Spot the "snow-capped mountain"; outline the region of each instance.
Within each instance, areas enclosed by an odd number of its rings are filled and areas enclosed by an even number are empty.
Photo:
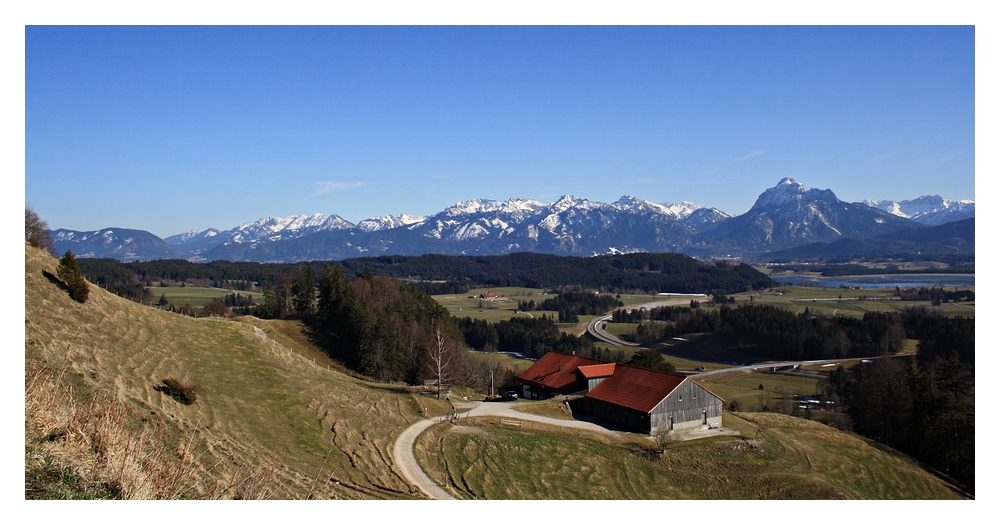
[[[289,217],[268,217],[260,219],[252,223],[245,223],[223,234],[228,238],[223,242],[250,243],[291,239],[322,231],[353,229],[355,225],[336,215],[327,215],[316,213],[312,215],[293,215]]]
[[[353,229],[355,225],[336,215],[328,215],[317,213],[312,215],[293,215],[289,217],[265,217],[251,223],[245,223],[226,231],[222,231],[212,228],[205,230],[194,230],[177,235],[166,237],[165,241],[185,251],[192,259],[201,260],[201,255],[221,245],[232,244],[271,242],[293,239],[322,231]]]
[[[363,231],[370,232],[380,231],[423,223],[426,219],[426,217],[403,214],[399,215],[389,215],[376,217],[363,220],[357,224],[357,228]]]
[[[193,230],[164,238],[164,241],[188,253],[188,255],[195,256],[220,244],[223,240],[220,236],[223,232],[214,228],[210,228],[205,230]]]
[[[106,228],[99,230],[85,232],[63,229],[59,229],[52,232],[55,249],[61,254],[70,249],[77,258],[112,258],[127,262],[132,261],[160,259],[181,258],[185,257],[185,252],[165,242],[148,231],[119,228]]]
[[[687,201],[683,201],[679,203],[665,203],[661,204],[680,219],[684,219],[688,217],[697,210],[705,208],[704,206]]]
[[[768,251],[782,249],[813,242],[830,242],[843,238],[866,238],[912,226],[911,221],[862,204],[849,203],[839,200],[831,190],[810,189],[790,178],[784,178],[774,187],[764,191],[749,211],[744,214],[726,221],[719,226],[706,232],[706,236],[745,251]]]
[[[691,228],[697,233],[702,233],[717,226],[723,222],[733,217],[715,208],[710,208],[700,207],[681,219],[681,222]]]
[[[292,261],[307,258],[340,258],[364,255],[441,253],[448,254],[496,254],[523,251],[585,255],[642,251],[677,251],[690,245],[696,230],[679,220],[704,207],[690,203],[674,208],[626,195],[610,205],[570,195],[548,204],[529,199],[511,199],[504,201],[481,199],[460,202],[434,215],[414,219],[403,229],[394,216],[371,219],[361,222],[355,230],[322,233],[282,243],[263,243],[253,246],[227,244],[205,255],[209,258]],[[710,221],[719,217],[714,213],[707,212]]]
[[[477,199],[460,202],[430,216],[390,215],[366,219],[355,225],[336,215],[319,214],[267,217],[224,231],[215,229],[195,230],[168,237],[170,253],[149,244],[149,253],[136,249],[91,249],[95,232],[86,235],[66,230],[58,239],[55,246],[62,250],[72,246],[74,253],[131,260],[182,256],[192,260],[217,260],[275,262],[342,259],[357,256],[442,254],[491,255],[523,251],[564,255],[592,255],[635,252],[679,252],[699,256],[762,254],[815,242],[829,243],[842,239],[865,239],[905,229],[926,228],[907,215],[927,222],[948,212],[973,214],[973,201],[946,201],[937,197],[892,203],[890,212],[867,204],[840,201],[831,190],[810,189],[788,177],[762,192],[749,212],[733,218],[722,211],[686,201],[661,204],[626,195],[608,204],[566,194],[551,204],[529,199],[488,200]]]
[[[945,199],[937,195],[920,196],[916,199],[899,201],[883,200],[879,201],[867,200],[862,203],[897,216],[912,219],[922,224],[934,226],[975,217],[975,200],[963,200],[955,201]]]

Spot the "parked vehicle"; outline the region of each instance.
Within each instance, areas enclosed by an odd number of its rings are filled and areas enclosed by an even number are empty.
[[[503,398],[506,401],[511,401],[515,400],[519,397],[518,396],[517,392],[512,390],[504,391]]]

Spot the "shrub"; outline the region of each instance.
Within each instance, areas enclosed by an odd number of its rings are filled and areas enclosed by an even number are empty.
[[[89,287],[86,281],[75,257],[70,250],[67,250],[60,263],[57,269],[57,273],[59,277],[67,286],[70,297],[78,302],[83,303],[86,301],[89,294]]]

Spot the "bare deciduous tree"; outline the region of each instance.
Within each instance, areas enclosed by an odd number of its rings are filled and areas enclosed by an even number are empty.
[[[54,244],[50,234],[47,222],[41,219],[35,211],[30,206],[26,206],[25,213],[25,240],[35,247],[39,247],[47,251],[54,256],[59,256],[54,248]]]
[[[435,324],[434,329],[435,333],[434,338],[434,345],[431,349],[430,362],[431,371],[437,388],[437,398],[440,399],[442,390],[444,386],[452,381],[452,376],[450,370],[452,355],[450,351],[450,343],[441,330],[440,326]]]

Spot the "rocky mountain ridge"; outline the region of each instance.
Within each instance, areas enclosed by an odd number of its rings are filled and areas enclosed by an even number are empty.
[[[476,199],[460,202],[430,216],[390,215],[365,219],[356,225],[334,214],[294,215],[290,217],[268,217],[224,231],[212,228],[187,232],[159,241],[177,251],[165,250],[161,246],[147,254],[104,243],[101,248],[71,249],[89,257],[113,257],[125,260],[184,257],[195,261],[214,260],[283,261],[339,259],[364,255],[419,255],[424,253],[490,255],[522,251],[581,256],[636,252],[678,252],[701,257],[758,256],[815,242],[833,242],[845,238],[868,238],[908,228],[932,224],[936,217],[963,217],[974,213],[974,201],[949,201],[927,197],[897,203],[889,210],[883,202],[848,203],[839,199],[830,189],[810,189],[790,178],[783,178],[776,186],[764,190],[748,212],[733,218],[720,210],[689,202],[659,204],[627,195],[612,203],[602,203],[567,194],[551,204],[529,199],[488,200]],[[85,240],[81,233],[57,229],[56,249],[65,250]]]

